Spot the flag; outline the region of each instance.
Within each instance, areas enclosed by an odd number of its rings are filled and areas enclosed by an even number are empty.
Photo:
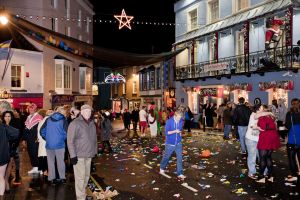
[[[0,60],[7,60],[8,56],[9,50],[12,40],[7,40],[9,41],[6,41],[0,44]]]

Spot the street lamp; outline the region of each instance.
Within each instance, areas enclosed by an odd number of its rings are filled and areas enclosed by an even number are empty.
[[[3,15],[1,15],[0,18],[0,22],[2,25],[6,25],[8,22],[8,20],[7,16]]]

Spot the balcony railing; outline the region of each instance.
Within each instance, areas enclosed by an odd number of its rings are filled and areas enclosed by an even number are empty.
[[[176,67],[176,80],[195,79],[201,78],[218,77],[226,76],[236,74],[246,74],[264,71],[270,71],[281,70],[285,70],[290,69],[299,68],[300,62],[300,55],[296,53],[295,47],[299,46],[286,46],[284,47],[279,47],[272,49],[261,51],[253,52],[247,55],[240,55],[218,59],[218,61],[209,61],[197,63],[195,64]]]

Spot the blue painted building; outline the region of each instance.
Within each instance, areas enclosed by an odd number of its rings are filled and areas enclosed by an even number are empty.
[[[199,112],[199,105],[208,100],[220,104],[225,101],[237,101],[242,95],[249,103],[253,104],[255,98],[260,98],[262,103],[270,104],[273,99],[285,99],[287,105],[293,97],[300,97],[300,75],[298,71],[300,58],[299,54],[300,26],[300,1],[295,0],[182,0],[175,3],[174,8],[176,15],[176,40],[174,45],[175,49],[187,47],[184,51],[176,56],[176,95],[177,103],[187,104],[195,114]],[[269,46],[265,45],[266,32],[270,26],[268,25],[271,20],[278,18],[285,23],[280,27],[281,31],[276,41],[271,42]]]

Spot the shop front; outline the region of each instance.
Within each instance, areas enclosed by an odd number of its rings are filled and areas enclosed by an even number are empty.
[[[233,102],[237,104],[240,97],[243,97],[245,100],[245,102],[249,102],[249,94],[252,90],[252,84],[246,83],[237,83],[233,84],[230,84],[226,86],[225,87],[224,94],[229,94],[229,101]]]
[[[74,106],[78,109],[80,109],[81,106],[85,104],[92,105],[93,99],[93,97],[89,95],[76,95],[78,96],[74,96]]]
[[[118,97],[120,98],[116,98],[112,100],[112,110],[118,114],[121,114],[123,110],[124,111],[126,109],[128,109],[129,103],[128,99],[123,97]]]
[[[155,105],[156,105],[158,109],[162,108],[162,97],[160,96],[148,96],[146,97],[141,97],[141,105],[143,105],[147,106],[148,109],[150,109],[150,105],[154,104]]]
[[[51,102],[52,106],[52,109],[55,109],[55,107],[60,106],[68,105],[72,106],[73,103],[75,98],[73,95],[53,95],[52,98]]]
[[[282,99],[285,103],[287,106],[289,101],[289,92],[293,90],[294,90],[294,81],[290,80],[287,81],[278,81],[264,82],[260,82],[259,85],[259,89],[268,93],[268,104],[271,105],[273,100],[277,100]]]
[[[176,92],[175,88],[169,88],[169,89],[164,91],[163,100],[163,107],[166,108],[172,108],[176,107],[176,97],[175,92]]]
[[[131,111],[135,108],[140,108],[141,100],[139,99],[133,99],[129,100],[129,110]]]
[[[30,105],[31,103],[35,103],[39,109],[43,107],[43,94],[35,94],[17,93],[9,93],[5,91],[5,92],[0,93],[0,101],[5,101],[11,104],[11,105],[14,109],[25,110],[29,104]]]

